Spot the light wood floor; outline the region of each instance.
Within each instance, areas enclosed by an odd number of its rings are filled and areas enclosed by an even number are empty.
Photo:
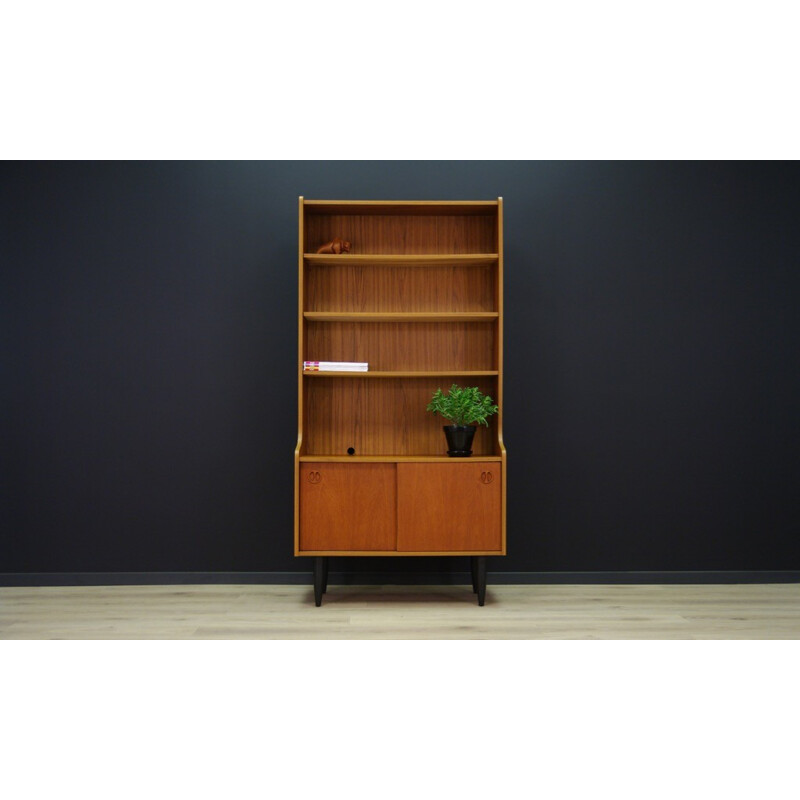
[[[800,584],[754,585],[490,585],[484,608],[479,608],[469,586],[330,586],[321,608],[314,607],[311,587],[279,585],[232,585],[0,588],[0,639],[534,639],[800,639]]]

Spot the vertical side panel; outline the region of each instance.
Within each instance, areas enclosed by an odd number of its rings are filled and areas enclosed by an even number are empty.
[[[503,356],[504,344],[503,339],[504,317],[504,259],[503,236],[503,198],[498,196],[497,225],[497,251],[498,255],[497,274],[497,309],[498,313],[496,342],[497,352],[496,361],[498,373],[497,382],[497,400],[498,408],[497,431],[499,452],[502,457],[501,519],[502,549],[503,554],[507,553],[506,523],[507,456],[503,438],[503,406],[504,360]]]
[[[303,359],[304,345],[304,257],[304,198],[300,195],[298,207],[298,350],[296,363],[298,386],[298,424],[297,441],[294,458],[294,555],[299,553],[300,517],[300,500],[299,483],[300,457],[303,445],[304,400],[303,395],[303,377],[299,362]]]

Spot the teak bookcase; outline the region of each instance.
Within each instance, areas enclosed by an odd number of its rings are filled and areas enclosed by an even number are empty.
[[[506,554],[506,453],[503,441],[503,198],[490,201],[359,201],[305,200],[299,197],[298,434],[295,455],[295,556],[314,556],[315,601],[318,606],[326,589],[329,556],[471,556],[473,590],[483,606],[486,586],[486,556]],[[470,458],[449,458],[442,426],[448,422],[425,411],[434,390],[455,384],[477,386],[496,401],[500,412],[489,419],[489,427],[478,426]],[[302,372],[304,360],[369,362],[369,372]],[[351,242],[350,253],[316,255],[317,248],[337,237]]]

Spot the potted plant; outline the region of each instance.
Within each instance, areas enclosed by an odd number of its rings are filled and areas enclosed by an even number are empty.
[[[454,383],[447,394],[437,389],[425,410],[450,420],[452,424],[443,426],[448,446],[448,455],[452,457],[469,457],[472,453],[471,447],[476,428],[476,423],[488,426],[487,418],[498,412],[498,406],[492,403],[492,398],[484,394],[476,387],[468,387],[462,388]]]

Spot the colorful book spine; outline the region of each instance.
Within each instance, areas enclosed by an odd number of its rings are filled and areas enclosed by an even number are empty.
[[[303,371],[340,371],[344,372],[357,371],[368,371],[368,363],[364,362],[336,362],[314,361],[304,361],[303,366]]]

